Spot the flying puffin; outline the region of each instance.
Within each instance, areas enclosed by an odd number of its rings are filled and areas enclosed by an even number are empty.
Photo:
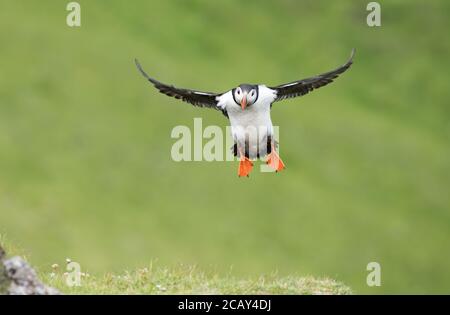
[[[231,131],[234,142],[233,151],[235,156],[239,156],[240,160],[238,171],[238,176],[248,176],[253,167],[252,159],[267,157],[266,163],[277,172],[284,169],[285,165],[276,151],[278,143],[274,140],[273,127],[270,114],[273,102],[304,95],[313,90],[329,84],[352,65],[355,49],[353,49],[349,60],[343,65],[334,70],[312,77],[272,87],[261,84],[242,84],[224,93],[211,93],[176,87],[165,84],[148,76],[136,58],[135,62],[137,67],[144,77],[154,85],[161,93],[189,103],[195,106],[215,109],[220,111],[229,119],[231,126]]]

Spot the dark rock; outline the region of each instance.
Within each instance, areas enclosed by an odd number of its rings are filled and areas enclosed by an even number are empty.
[[[55,289],[44,285],[38,278],[36,273],[26,261],[19,257],[15,257],[5,260],[5,252],[0,248],[0,294],[19,295],[50,295],[61,294]]]

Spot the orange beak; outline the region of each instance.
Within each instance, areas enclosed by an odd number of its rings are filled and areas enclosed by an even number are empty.
[[[244,92],[243,97],[241,101],[241,106],[242,110],[245,110],[247,103],[247,94],[245,93]]]

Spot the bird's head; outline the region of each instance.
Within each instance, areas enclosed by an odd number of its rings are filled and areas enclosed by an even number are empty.
[[[232,90],[233,97],[236,104],[240,106],[244,111],[247,106],[249,106],[253,105],[257,100],[258,98],[258,85],[244,84],[239,85],[239,86]]]

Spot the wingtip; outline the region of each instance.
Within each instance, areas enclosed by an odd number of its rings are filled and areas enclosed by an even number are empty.
[[[134,58],[134,62],[137,67],[140,68],[141,67],[139,62],[137,58]]]
[[[142,75],[148,79],[150,79],[149,77],[143,69],[137,58],[134,58],[135,64],[137,68]]]
[[[149,81],[154,85],[160,84],[162,83],[150,77],[144,70],[139,62],[137,58],[135,58],[135,63],[137,68],[142,75]]]
[[[345,64],[344,67],[349,67],[353,64],[353,60],[356,50],[354,47],[351,52],[350,58],[348,60]]]

